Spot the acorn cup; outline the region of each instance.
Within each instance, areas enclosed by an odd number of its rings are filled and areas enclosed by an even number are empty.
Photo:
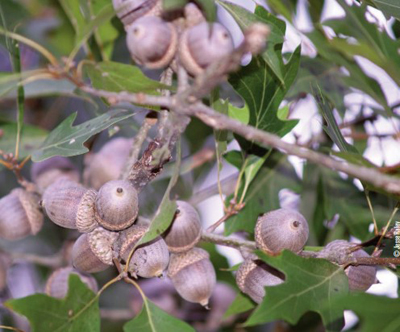
[[[79,224],[80,231],[87,232],[93,229],[98,225],[94,217],[94,200],[96,196],[96,192],[92,190],[88,190],[81,185],[67,179],[60,179],[48,187],[45,191],[43,195],[41,204],[50,220],[62,227],[72,229],[77,229]]]
[[[306,219],[297,211],[288,209],[277,209],[269,212],[259,217],[255,229],[255,239],[257,247],[270,255],[276,255],[285,249],[298,253],[302,250],[308,239],[309,229]]]
[[[60,268],[56,270],[51,274],[46,283],[45,288],[45,293],[52,297],[59,298],[63,298],[67,295],[68,291],[68,284],[70,275],[73,274],[78,275],[82,282],[86,284],[89,289],[96,293],[98,290],[98,286],[96,280],[91,276],[80,272],[71,267],[63,267],[65,268]]]
[[[129,155],[133,140],[128,138],[118,137],[119,138],[114,138],[109,141],[96,153],[91,153],[85,154],[84,160],[85,166],[83,176],[84,184],[96,190],[100,189],[102,185],[109,181],[118,179],[129,156]]]
[[[49,186],[56,181],[62,178],[64,178],[78,183],[80,178],[79,172],[76,166],[67,158],[59,156],[56,156],[37,163],[33,163],[30,172],[32,181],[38,186],[39,190],[43,191]]]
[[[113,5],[118,17],[126,27],[128,26],[141,17],[146,16],[160,16],[162,11],[162,5],[161,0],[113,0]]]
[[[181,297],[190,302],[198,303],[205,307],[208,305],[209,299],[213,292],[216,282],[216,275],[215,270],[209,258],[209,254],[205,250],[198,248],[193,248],[190,250],[180,254],[171,254],[170,263],[168,269],[168,276],[172,281],[175,288]]]
[[[16,188],[7,195],[0,199],[0,238],[12,241],[21,239],[31,235],[36,235],[41,229],[43,225],[43,215],[40,210],[38,202],[39,200],[38,196],[21,188]]]
[[[138,203],[138,194],[136,190],[129,181],[121,180],[114,180],[106,183],[101,187],[97,196],[95,206],[95,214],[97,222],[103,227],[109,230],[116,231],[124,230],[134,223],[138,215],[139,210]]]
[[[201,237],[201,223],[200,218],[197,212],[189,203],[182,201],[177,201],[177,212],[168,230],[162,235],[171,253],[178,253],[187,251],[194,247],[199,241]]]
[[[126,36],[127,46],[132,58],[137,64],[142,65],[150,69],[156,69],[166,67],[173,59],[177,50],[178,42],[178,34],[173,24],[164,21],[158,17],[151,16],[140,18],[127,28],[127,38]]]
[[[76,241],[73,246],[72,251],[72,261],[74,268],[82,272],[93,273],[100,272],[106,270],[110,265],[105,263],[93,252],[89,243],[88,234],[82,234]],[[108,255],[102,256],[107,257]]]
[[[183,66],[191,75],[195,76],[201,73],[212,63],[226,56],[232,52],[234,48],[232,38],[228,30],[224,26],[219,23],[213,23],[203,22],[184,31],[180,39],[178,52],[180,60]]]
[[[251,255],[241,264],[236,274],[236,282],[240,290],[252,298],[257,303],[261,303],[265,295],[265,286],[272,286],[281,284],[285,280],[284,274],[258,259],[255,255]]]
[[[169,252],[166,243],[161,237],[157,237],[157,238],[148,243],[139,246],[135,251],[130,261],[129,268],[129,272],[136,278],[139,276],[144,278],[161,277],[168,265],[169,261]],[[147,226],[142,226],[134,225],[122,232],[120,256],[127,264],[127,262],[131,251],[147,231]]]
[[[351,250],[357,245],[344,240],[334,240],[326,245],[325,248],[318,253],[317,257],[327,259],[331,261],[334,261],[338,264],[344,264],[352,258],[363,257],[370,257],[368,253],[361,249],[354,251]],[[362,265],[355,266],[349,265],[344,271],[348,277],[349,289],[351,291],[367,291],[376,281],[376,266]]]

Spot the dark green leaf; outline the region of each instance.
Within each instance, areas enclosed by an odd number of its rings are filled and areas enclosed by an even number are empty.
[[[170,10],[176,10],[182,8],[187,4],[188,0],[163,0],[163,9],[167,11]]]
[[[255,226],[258,216],[268,211],[280,208],[279,196],[279,191],[285,188],[298,192],[300,191],[300,182],[292,165],[287,161],[287,157],[279,153],[273,153],[263,165],[250,185],[245,199],[246,205],[238,214],[228,219],[225,225],[225,234],[228,235],[238,231],[243,230],[253,234]]]
[[[159,94],[158,89],[164,89],[168,87],[160,83],[145,76],[141,70],[138,67],[115,62],[101,62],[99,63],[86,63],[84,66],[94,88],[114,92],[120,92],[124,91],[134,93],[142,92],[148,94]]]
[[[201,8],[205,16],[209,22],[214,22],[216,18],[216,8],[214,0],[195,0],[195,1]],[[162,0],[163,2],[163,6],[164,10],[175,10],[183,8],[189,1],[190,0]]]
[[[387,15],[395,17],[396,19],[400,21],[400,4],[398,0],[373,0],[374,4]]]
[[[44,160],[54,156],[74,156],[88,152],[88,149],[83,145],[89,138],[114,124],[133,116],[134,113],[123,110],[111,110],[105,114],[76,126],[72,126],[77,114],[78,113],[73,113],[51,132],[39,149],[33,152],[32,156],[32,160],[36,162]]]
[[[265,61],[259,57],[255,57],[249,65],[242,68],[239,72],[232,74],[229,81],[237,92],[242,96],[249,108],[250,112],[250,120],[249,124],[259,129],[283,136],[289,132],[298,122],[297,120],[280,120],[277,114],[280,105],[285,95],[295,79],[299,65],[300,51],[298,47],[284,67],[284,77],[285,87],[278,83],[273,77]]]
[[[271,287],[266,287],[266,295],[261,303],[245,323],[246,326],[250,326],[264,323],[279,319],[283,319],[291,324],[296,324],[304,314],[309,311],[313,311],[320,314],[325,326],[328,331],[332,330],[337,331],[343,326],[343,311],[338,308],[332,308],[332,303],[338,298],[348,293],[348,281],[342,267],[333,264],[326,260],[311,258],[303,258],[289,251],[284,250],[280,255],[274,257],[268,256],[262,252],[258,252],[259,257],[268,264],[284,273],[286,277],[284,283]]]
[[[226,318],[236,314],[243,313],[250,310],[254,308],[255,306],[254,302],[246,295],[242,293],[238,293],[235,299],[231,304],[225,313],[224,316]]]
[[[378,296],[370,294],[360,293],[352,293],[333,302],[333,310],[345,310],[343,309],[352,310],[358,316],[361,322],[360,331],[367,332],[374,332],[378,331],[383,332],[394,332],[399,330],[400,324],[400,318],[399,314],[400,310],[400,299],[394,299],[382,296]]]
[[[181,332],[193,332],[195,331],[191,326],[184,322],[168,314],[155,305],[154,303],[147,299],[144,299],[145,302],[141,311],[136,317],[124,325],[124,332],[164,332],[168,331]]]
[[[6,307],[26,317],[29,321],[33,332],[57,331],[58,332],[100,332],[100,315],[98,301],[95,297],[95,295],[80,279],[76,274],[71,274],[69,280],[68,295],[63,299],[56,299],[43,294],[36,294],[24,298],[8,300],[5,304]]]

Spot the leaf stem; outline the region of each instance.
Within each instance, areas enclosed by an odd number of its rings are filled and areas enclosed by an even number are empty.
[[[10,330],[20,332],[24,332],[23,330],[13,327],[10,326],[0,325],[0,329]]]
[[[400,205],[400,203],[398,203],[393,210],[391,215],[385,227],[383,232],[382,232],[381,236],[378,241],[373,252],[374,253],[378,251],[381,243],[386,234],[391,223],[394,217],[399,209]]]
[[[365,189],[364,191],[368,205],[369,208],[371,213],[374,225],[374,231],[375,235],[378,235],[379,232],[376,220],[374,211],[369,194],[369,190]]]

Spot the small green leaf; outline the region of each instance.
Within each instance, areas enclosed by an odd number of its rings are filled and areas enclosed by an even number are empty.
[[[225,236],[240,231],[245,231],[253,235],[258,216],[272,210],[280,208],[279,195],[280,190],[286,188],[296,192],[300,192],[300,181],[292,165],[287,161],[287,157],[282,154],[274,152],[262,166],[248,188],[245,201],[246,205],[238,214],[228,219],[225,224]],[[238,161],[238,155],[234,158]],[[239,168],[242,166],[239,163]],[[228,196],[227,200],[231,199]]]
[[[400,310],[400,299],[396,298],[397,299],[390,298],[383,296],[378,296],[370,294],[360,293],[351,293],[346,296],[340,298],[333,302],[332,309],[337,310],[344,310],[344,309],[353,311],[359,318],[361,322],[360,325],[359,330],[365,332],[374,332],[378,331],[383,332],[394,332],[399,330],[400,324],[400,318],[399,314]]]
[[[171,89],[171,88],[147,77],[143,73],[138,67],[115,62],[103,62],[97,63],[85,62],[84,67],[91,81],[94,88],[114,92],[120,92],[124,91],[134,93],[142,92],[148,94],[159,94],[158,89]]]
[[[39,149],[33,152],[32,159],[35,162],[41,161],[57,155],[62,156],[73,156],[86,153],[89,150],[83,145],[89,138],[114,124],[131,117],[135,114],[124,110],[112,110],[100,116],[76,126],[72,126],[77,114],[78,113],[73,113],[51,132]]]
[[[250,112],[249,108],[247,104],[245,104],[243,108],[239,108],[229,103],[228,106],[228,116],[239,121],[245,124],[248,124],[250,119]]]
[[[8,300],[5,304],[6,307],[26,317],[29,321],[33,332],[57,331],[58,332],[100,332],[100,318],[99,305],[95,295],[80,279],[77,275],[71,274],[69,280],[67,296],[63,299],[58,299],[42,294],[36,294],[24,298]]]
[[[208,22],[214,22],[216,18],[216,6],[214,0],[196,0],[196,2],[201,8]],[[188,0],[163,0],[163,9],[167,11],[170,10],[175,10],[183,8],[190,1]]]
[[[289,251],[284,250],[280,255],[273,257],[267,255],[261,252],[257,253],[260,258],[267,263],[285,274],[285,280],[282,284],[270,287],[266,287],[266,295],[261,303],[252,314],[246,322],[244,326],[250,326],[261,324],[279,319],[283,319],[291,324],[296,324],[299,320],[306,312],[311,311],[318,312],[321,316],[327,331],[339,331],[343,326],[343,310],[331,307],[335,300],[348,293],[348,283],[346,275],[342,267],[333,264],[326,260],[311,258],[303,258]]]
[[[242,293],[238,293],[235,299],[231,304],[225,313],[224,316],[226,318],[230,317],[230,316],[238,314],[243,313],[252,309],[256,306],[254,302],[246,295]]]
[[[193,332],[195,331],[191,326],[184,322],[168,314],[155,305],[154,303],[147,299],[144,299],[145,302],[140,313],[133,319],[124,325],[124,332],[164,332],[168,331],[181,332]]]
[[[176,10],[182,8],[187,4],[188,0],[163,0],[163,9],[166,11],[172,10]]]

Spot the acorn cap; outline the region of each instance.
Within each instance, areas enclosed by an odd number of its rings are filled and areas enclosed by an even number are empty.
[[[127,138],[120,137],[112,139],[105,144],[103,146],[97,153],[85,154],[84,160],[85,166],[83,176],[85,185],[88,185],[96,190],[100,189],[102,185],[109,181],[118,179],[128,159],[133,140]]]
[[[252,255],[251,257],[246,259],[240,266],[236,274],[236,282],[238,286],[241,291],[249,296],[257,303],[261,303],[263,298],[265,295],[265,286],[271,286],[278,285],[284,281],[284,275],[279,271],[268,265],[260,260],[258,260],[256,256]]]
[[[45,293],[50,296],[57,298],[63,298],[67,295],[68,289],[69,276],[72,274],[76,274],[80,277],[81,281],[87,285],[89,289],[96,293],[98,290],[98,286],[96,281],[91,275],[81,273],[75,269],[71,267],[63,267],[65,268],[60,268],[56,270],[51,274],[46,283],[45,288]]]
[[[43,215],[39,209],[38,198],[35,194],[28,192],[21,188],[16,188],[0,200],[0,237],[9,240],[16,240],[21,239],[29,235],[34,235],[39,232],[43,225]]]
[[[94,254],[105,264],[109,265],[113,265],[113,246],[119,237],[119,233],[109,231],[101,227],[96,227],[92,232],[88,233],[88,242],[91,249]]]
[[[309,230],[308,224],[305,218],[298,211],[287,209],[278,209],[269,212],[259,217],[255,228],[255,240],[258,248],[271,255],[275,255],[281,252],[282,250],[287,249],[297,253],[301,251],[308,240]]]
[[[175,288],[181,297],[190,302],[199,303],[203,306],[207,306],[208,302],[216,283],[216,275],[214,267],[209,259],[209,255],[205,250],[198,248],[194,248],[186,252],[179,254],[171,254],[170,263],[168,269],[168,277],[170,277],[173,283]]]
[[[95,203],[97,195],[96,190],[88,189],[82,197],[79,203],[77,211],[76,222],[76,226],[78,230],[82,233],[88,233],[92,231],[99,226],[95,217]]]
[[[138,194],[136,190],[129,181],[121,180],[114,180],[108,182],[101,187],[97,196],[96,203],[95,213],[97,221],[101,226],[109,230],[116,231],[126,229],[134,223],[138,215]]]
[[[163,235],[163,237],[171,253],[177,253],[184,252],[194,247],[199,241],[201,237],[201,223],[200,218],[197,212],[189,203],[182,201],[177,201],[177,206],[178,210],[169,228]]]
[[[89,273],[93,273],[100,272],[106,270],[109,266],[101,261],[93,252],[90,247],[88,240],[88,234],[86,233],[80,236],[76,241],[72,249],[72,258],[73,266],[80,271]]]
[[[66,179],[60,179],[48,187],[45,191],[42,198],[42,206],[45,210],[48,217],[56,224],[62,227],[72,229],[77,229],[76,221],[79,205],[82,198],[87,191],[82,185]]]

